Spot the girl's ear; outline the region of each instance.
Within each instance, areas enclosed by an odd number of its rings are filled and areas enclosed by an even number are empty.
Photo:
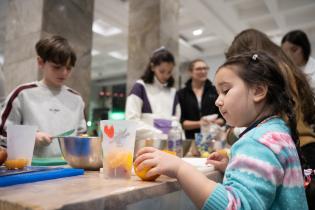
[[[253,91],[254,95],[253,93],[254,97],[254,102],[261,102],[264,98],[265,100],[268,90],[268,89],[267,85],[256,85],[253,89],[254,93]]]

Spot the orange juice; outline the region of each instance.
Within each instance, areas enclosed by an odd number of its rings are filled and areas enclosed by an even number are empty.
[[[108,177],[113,178],[130,178],[131,176],[132,163],[133,159],[133,155],[131,151],[123,150],[114,150],[104,157],[104,169]]]
[[[7,161],[4,163],[7,169],[21,169],[25,167],[26,165],[27,167],[28,161],[29,160],[22,158],[20,159],[5,160]]]

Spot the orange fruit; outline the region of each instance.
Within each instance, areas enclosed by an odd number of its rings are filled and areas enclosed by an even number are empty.
[[[140,180],[147,181],[154,181],[160,176],[159,174],[152,176],[148,177],[146,176],[147,172],[151,169],[149,168],[145,168],[139,171],[138,171],[136,166],[134,166],[135,172],[138,177],[142,179]]]
[[[226,149],[221,149],[216,151],[218,152],[218,153],[224,156],[228,157],[228,152],[227,154],[228,150]]]
[[[6,162],[4,163],[7,169],[21,169],[25,167],[26,165],[27,167],[28,161],[27,159],[22,159],[22,158],[20,159],[6,160]]]
[[[176,151],[164,150],[161,151],[165,152],[169,154],[176,155]]]
[[[145,168],[139,171],[138,171],[136,166],[134,166],[135,172],[138,177],[142,179],[140,180],[147,181],[154,181],[160,176],[159,174],[152,176],[148,177],[146,176],[147,172],[151,169],[149,168]],[[160,150],[162,151],[169,154],[176,155],[176,151],[164,150]]]
[[[1,165],[6,161],[7,157],[7,153],[6,149],[5,149],[0,146],[0,165]]]

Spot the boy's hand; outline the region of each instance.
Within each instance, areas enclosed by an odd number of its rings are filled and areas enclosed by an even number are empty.
[[[218,152],[215,152],[211,153],[207,159],[207,161],[206,163],[212,164],[215,168],[216,169],[222,172],[225,172],[226,167],[227,167],[229,159],[227,156],[222,154]]]
[[[51,135],[47,133],[41,132],[37,132],[36,135],[35,144],[39,146],[48,146],[52,141]]]
[[[134,164],[140,172],[143,168],[150,168],[150,169],[146,175],[148,177],[160,174],[166,175],[173,178],[177,177],[177,174],[181,164],[183,163],[179,157],[167,153],[152,147],[147,147],[140,149],[136,155],[136,159],[134,163]]]

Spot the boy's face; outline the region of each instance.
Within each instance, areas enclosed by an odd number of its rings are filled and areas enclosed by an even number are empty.
[[[72,68],[69,64],[69,66],[63,66],[59,64],[54,63],[49,61],[44,62],[42,58],[38,57],[37,62],[38,60],[38,66],[41,71],[42,71],[43,75],[43,80],[47,86],[58,88],[65,84],[64,83],[69,77],[71,73]]]

